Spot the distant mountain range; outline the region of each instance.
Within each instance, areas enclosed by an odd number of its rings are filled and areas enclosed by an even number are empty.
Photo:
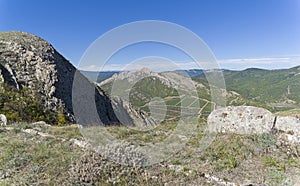
[[[102,71],[98,72],[94,71],[89,71],[81,70],[82,75],[83,74],[91,80],[99,83],[111,77],[115,74],[118,74],[122,72],[123,71]],[[191,69],[189,70],[181,70],[167,71],[170,72],[174,72],[180,75],[182,75],[188,77],[194,77],[198,76],[204,72],[204,70],[198,69]]]
[[[267,70],[255,68],[250,68],[245,70],[237,71],[222,69],[227,91],[231,94],[228,98],[227,103],[229,105],[240,105],[244,104],[264,107],[274,111],[288,110],[290,109],[299,108],[300,98],[300,66],[288,69],[274,70]],[[190,70],[179,70],[157,73],[152,73],[153,77],[163,76],[168,73],[171,74],[176,74],[183,77],[190,77],[195,81],[201,84],[206,90],[201,90],[201,97],[205,97],[207,101],[210,95],[204,92],[209,92],[209,87],[205,75],[206,74],[211,72],[199,69],[192,69]],[[91,79],[101,82],[106,81],[102,86],[108,82],[112,83],[113,79],[118,79],[118,76],[122,74],[122,79],[130,78],[134,78],[132,73],[126,73],[118,71],[110,71],[106,72],[82,72]],[[152,88],[144,86],[149,83],[149,77],[147,81],[145,79],[138,83],[141,89],[147,89],[149,93]],[[150,98],[137,105],[144,105]],[[140,91],[136,84],[135,89],[136,92]],[[169,92],[165,89],[160,86],[164,92]],[[137,97],[136,95],[133,99],[137,102]],[[113,74],[116,74],[116,77],[112,78]],[[105,90],[110,90],[106,86]],[[167,95],[164,97],[168,100]],[[232,95],[235,95],[234,100]]]

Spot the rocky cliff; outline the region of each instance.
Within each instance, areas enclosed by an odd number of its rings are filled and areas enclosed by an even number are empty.
[[[75,119],[81,119],[74,117],[72,102],[72,91],[74,75],[76,74],[82,82],[86,85],[94,88],[95,92],[95,99],[97,112],[102,123],[107,124],[120,122],[114,113],[114,109],[122,113],[126,117],[129,125],[135,118],[140,118],[140,116],[135,113],[129,113],[124,109],[122,104],[118,104],[115,100],[112,102],[99,87],[96,86],[84,76],[68,61],[53,48],[53,46],[41,38],[34,35],[23,32],[2,32],[0,35],[0,80],[2,84],[4,83],[13,86],[17,92],[27,87],[32,92],[40,96],[44,109],[49,109],[56,113],[61,109],[69,121],[75,122]],[[94,122],[85,117],[84,123]]]

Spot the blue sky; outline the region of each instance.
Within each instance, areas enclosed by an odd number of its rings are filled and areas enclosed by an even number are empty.
[[[35,34],[49,41],[53,46],[76,66],[84,52],[93,41],[106,32],[116,27],[133,21],[148,20],[160,20],[172,22],[183,26],[194,32],[205,41],[214,53],[222,68],[237,69],[242,69],[250,67],[273,68],[286,68],[300,64],[300,0],[200,0],[196,1],[156,0],[147,1],[141,0],[110,0],[88,1],[70,0],[63,1],[53,0],[49,1],[33,0],[0,0],[0,31],[20,30]],[[185,56],[168,47],[139,45],[132,47],[119,54],[110,64],[117,63],[124,64],[133,59],[149,55],[160,55],[167,52],[172,60],[189,62]]]

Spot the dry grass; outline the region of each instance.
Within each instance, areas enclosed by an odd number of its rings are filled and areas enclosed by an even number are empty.
[[[166,183],[173,185],[185,184],[198,185],[209,185],[205,174],[212,175],[221,179],[239,184],[248,183],[258,184],[279,185],[289,181],[293,177],[300,172],[300,161],[299,157],[289,155],[284,151],[282,147],[277,145],[275,136],[271,134],[253,135],[217,135],[214,140],[206,150],[200,150],[200,142],[204,135],[202,129],[204,124],[200,123],[197,133],[189,140],[182,150],[176,153],[171,157],[163,162],[147,167],[140,168],[126,167],[107,160],[102,157],[90,161],[89,157],[95,157],[100,156],[88,151],[88,157],[83,150],[68,140],[72,138],[83,139],[77,125],[61,127],[53,127],[41,124],[34,125],[25,123],[18,123],[11,126],[13,130],[0,129],[0,185],[72,185],[76,183],[78,185],[88,185],[92,183],[85,182],[82,176],[92,174],[96,169],[102,176],[98,184],[105,185],[126,185],[130,183],[134,185],[163,185]],[[173,123],[167,123],[147,132],[138,131],[124,127],[107,127],[106,130],[116,137],[132,144],[143,145],[154,142],[152,140],[159,142],[165,139],[169,132],[173,130],[176,125]],[[25,133],[21,131],[29,128],[51,134],[58,138],[53,138]],[[74,170],[79,170],[71,173],[70,172],[72,165]],[[99,131],[92,130],[99,135]],[[76,178],[82,179],[76,181]],[[214,185],[218,183],[210,183]],[[80,170],[85,170],[84,173]]]

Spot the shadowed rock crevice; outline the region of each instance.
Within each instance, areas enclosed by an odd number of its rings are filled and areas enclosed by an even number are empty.
[[[3,83],[10,85],[18,89],[19,86],[13,77],[13,76],[4,66],[0,64],[0,81],[1,79]]]
[[[272,130],[274,130],[276,125],[277,120],[277,116],[274,117],[273,125],[271,129]]]

